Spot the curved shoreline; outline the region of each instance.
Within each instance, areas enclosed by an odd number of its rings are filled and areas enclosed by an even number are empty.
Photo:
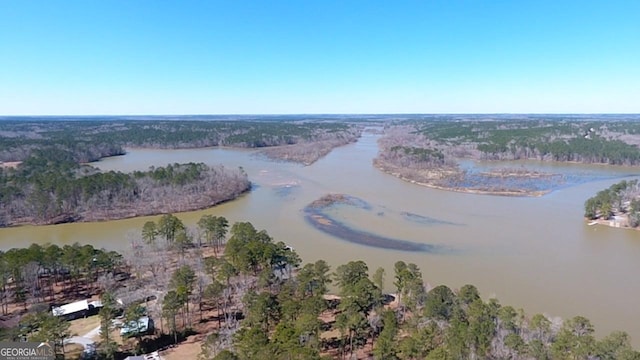
[[[331,153],[334,149],[357,142],[360,135],[356,136],[358,137],[339,140],[324,140],[309,142],[304,142],[288,145],[281,145],[266,147],[257,151],[257,153],[272,161],[277,161],[295,163],[305,166],[309,166]]]
[[[616,229],[629,230],[640,231],[640,227],[631,227],[627,225],[623,225],[623,224],[619,222],[617,224],[615,220],[611,220],[595,219],[584,218],[586,225],[590,226],[597,225],[605,226],[611,228]]]
[[[543,191],[529,191],[525,190],[521,191],[502,191],[490,190],[474,189],[454,187],[449,187],[423,182],[403,176],[396,172],[389,170],[378,164],[374,164],[374,167],[383,172],[390,175],[407,182],[418,185],[434,189],[441,190],[463,193],[482,195],[507,196],[512,197],[540,197],[551,192],[551,190]]]
[[[7,226],[1,228],[16,228],[24,226],[45,226],[75,223],[81,223],[104,222],[131,219],[141,217],[154,216],[166,214],[176,214],[209,209],[238,199],[249,193],[254,188],[253,184],[250,184],[250,186],[236,196],[231,198],[207,204],[195,204],[195,206],[183,206],[178,209],[163,209],[158,211],[129,213],[128,215],[118,216],[110,216],[106,214],[89,218],[84,217],[78,218],[74,218],[61,216],[59,219],[47,222],[37,223],[39,222],[21,221],[15,222]]]

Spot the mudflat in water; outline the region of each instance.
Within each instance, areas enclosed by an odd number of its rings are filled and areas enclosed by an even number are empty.
[[[552,316],[586,315],[596,325],[599,337],[617,328],[629,332],[636,347],[640,346],[640,280],[640,232],[586,225],[582,218],[584,200],[626,176],[638,173],[639,169],[571,164],[563,165],[531,162],[526,166],[564,174],[567,181],[549,194],[538,198],[504,197],[458,193],[426,188],[403,181],[374,168],[371,163],[377,152],[378,135],[366,134],[356,143],[339,148],[311,166],[272,162],[258,157],[251,151],[219,149],[173,150],[130,150],[127,155],[103,160],[93,165],[105,170],[133,171],[174,162],[202,162],[244,168],[255,186],[253,191],[236,200],[211,209],[179,214],[180,219],[193,226],[203,214],[223,215],[231,221],[251,221],[258,229],[266,229],[276,239],[292,245],[308,263],[322,257],[334,266],[355,259],[365,260],[372,270],[381,265],[387,269],[387,288],[392,291],[393,263],[398,260],[417,263],[431,286],[443,284],[456,288],[468,283],[477,285],[484,297],[497,296],[502,303],[524,308],[528,314],[544,312]],[[145,217],[106,222],[68,224],[40,227],[26,226],[0,230],[0,249],[27,245],[32,242],[67,244],[75,242],[90,243],[110,249],[126,250],[145,222],[157,217]],[[436,246],[456,251],[402,251],[345,241],[314,226],[305,220],[305,207],[327,193],[343,193],[360,199],[369,205],[368,210],[358,206],[336,206],[322,213],[348,229],[384,238]],[[471,164],[481,169],[492,164]]]

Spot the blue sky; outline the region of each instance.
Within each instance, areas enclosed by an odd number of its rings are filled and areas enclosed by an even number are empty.
[[[0,0],[0,115],[77,114],[259,114],[342,113],[640,113],[640,1],[487,1],[358,1],[354,0],[292,1],[172,1],[154,0],[100,1]]]

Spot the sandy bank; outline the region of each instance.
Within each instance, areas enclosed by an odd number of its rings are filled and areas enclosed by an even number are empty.
[[[21,164],[23,162],[21,161],[15,161],[13,162],[0,162],[0,168],[15,168]]]
[[[607,227],[623,229],[634,230],[639,231],[640,227],[633,227],[629,226],[629,221],[627,215],[622,215],[618,214],[612,219],[607,220],[601,219],[591,219],[585,218],[585,220],[589,226],[598,225],[607,226]]]

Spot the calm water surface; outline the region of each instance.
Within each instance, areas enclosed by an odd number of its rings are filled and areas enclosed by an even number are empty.
[[[540,311],[552,316],[587,316],[596,325],[599,337],[617,328],[629,332],[636,347],[640,347],[640,279],[640,232],[587,225],[581,220],[585,198],[638,170],[634,169],[576,165],[535,165],[555,168],[570,174],[590,174],[589,181],[576,181],[540,198],[520,198],[465,194],[430,189],[407,183],[377,170],[370,163],[377,152],[376,135],[366,134],[357,143],[339,148],[311,166],[266,161],[251,151],[220,149],[174,150],[151,150],[131,149],[127,155],[105,159],[93,165],[105,170],[133,171],[174,162],[202,162],[244,168],[256,187],[252,192],[235,201],[207,210],[178,214],[189,225],[194,225],[203,214],[223,215],[231,221],[251,221],[258,229],[267,229],[272,236],[293,246],[307,262],[324,259],[334,266],[355,259],[366,260],[372,271],[380,265],[387,269],[387,287],[392,291],[393,263],[398,260],[416,263],[422,270],[426,281],[433,286],[443,283],[455,289],[467,283],[475,284],[485,297],[497,296],[502,303],[524,308],[530,315]],[[328,192],[345,193],[357,197],[371,204],[371,210],[354,207],[332,208],[332,215],[354,228],[393,238],[447,246],[457,251],[446,254],[412,253],[367,247],[347,242],[322,233],[305,222],[303,207]],[[132,238],[138,235],[143,223],[158,217],[144,217],[107,222],[69,224],[39,227],[27,226],[0,230],[0,247],[5,249],[35,242],[69,244],[77,241],[111,249],[126,250]],[[405,212],[442,221],[433,223],[401,215]]]

